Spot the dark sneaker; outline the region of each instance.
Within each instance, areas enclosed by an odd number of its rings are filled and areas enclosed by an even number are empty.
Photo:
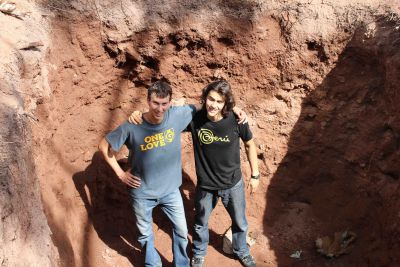
[[[192,260],[191,261],[191,267],[203,267],[204,265],[204,257],[200,256],[193,256]]]
[[[256,263],[254,258],[250,255],[251,254],[245,256],[241,258],[239,258],[239,259],[242,265],[246,267],[256,267]]]

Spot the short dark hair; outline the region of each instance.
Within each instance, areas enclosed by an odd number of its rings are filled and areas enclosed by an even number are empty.
[[[155,93],[157,97],[164,98],[169,96],[170,101],[172,97],[172,89],[170,85],[166,82],[162,80],[160,80],[155,82],[148,88],[148,93],[147,97],[149,101],[150,100],[153,93]]]
[[[225,97],[225,103],[224,107],[221,112],[222,116],[225,117],[227,116],[229,112],[233,109],[235,105],[235,101],[233,95],[230,84],[225,80],[218,80],[209,84],[203,89],[201,98],[201,102],[203,105],[203,109],[205,106],[206,100],[208,95],[210,91],[215,91]]]

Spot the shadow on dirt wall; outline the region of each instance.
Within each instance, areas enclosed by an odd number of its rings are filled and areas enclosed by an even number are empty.
[[[267,206],[264,216],[264,231],[277,258],[278,266],[342,266],[397,266],[398,237],[399,181],[400,174],[399,163],[400,131],[398,85],[400,74],[399,32],[393,30],[394,24],[380,21],[374,38],[365,40],[364,29],[358,30],[339,57],[336,65],[319,86],[303,100],[301,114],[291,134],[287,152],[272,179],[266,195]],[[352,230],[358,235],[351,252],[331,261],[316,253],[314,242],[316,238],[328,235],[332,237],[335,231]],[[303,254],[299,260],[288,257],[296,250],[302,250]]]
[[[93,156],[91,163],[86,169],[73,175],[73,180],[88,213],[89,219],[88,227],[93,226],[99,238],[109,247],[128,259],[133,266],[144,266],[144,256],[141,252],[140,244],[137,241],[137,233],[136,223],[133,211],[131,207],[131,202],[128,189],[116,176],[112,169],[108,166],[100,152],[96,152]],[[169,221],[160,208],[156,208],[153,215],[154,223],[157,225],[158,229],[163,231],[172,237],[172,228]],[[82,251],[83,266],[90,266],[91,264],[84,255],[89,255],[90,251],[90,241],[86,239]],[[129,167],[126,161],[122,160],[118,162],[125,170]],[[168,266],[170,264],[160,252],[163,265]],[[189,208],[191,200],[184,198],[185,206]],[[188,186],[191,184],[184,183]]]
[[[182,26],[182,19],[195,13],[200,13],[205,10],[212,10],[216,14],[221,14],[221,19],[226,19],[229,23],[233,23],[242,28],[254,17],[256,13],[262,7],[253,1],[247,1],[199,0],[181,0],[165,2],[155,0],[139,1],[123,1],[117,2],[104,0],[99,2],[91,1],[68,0],[64,1],[56,0],[41,1],[40,6],[44,9],[49,10],[55,14],[60,15],[66,15],[73,10],[85,13],[80,15],[86,15],[90,14],[98,18],[102,8],[108,9],[107,15],[111,16],[114,15],[118,16],[120,14],[112,14],[117,10],[126,16],[128,10],[132,8],[143,14],[147,25],[151,29],[151,24],[155,24],[157,20],[163,20],[171,26],[177,29]],[[132,2],[132,6],[129,6],[129,2]]]
[[[129,196],[126,188],[115,175],[110,167],[108,167],[99,151],[93,155],[91,163],[84,171],[74,174],[72,178],[88,213],[89,221],[93,226],[99,237],[108,246],[127,258],[134,266],[143,264],[138,255],[139,245],[135,241],[136,228],[134,227],[135,221],[130,204]],[[90,262],[85,262],[85,255],[89,255],[89,240],[85,240],[85,243],[82,249],[83,266],[90,266]]]
[[[137,230],[134,215],[130,203],[130,199],[127,187],[116,177],[113,171],[104,160],[100,152],[96,152],[93,156],[91,163],[86,169],[73,175],[73,180],[88,213],[89,220],[100,239],[109,247],[128,259],[133,266],[143,266],[144,255],[140,251],[140,245],[137,241]],[[189,191],[188,197],[182,193],[190,236],[192,236],[193,215],[194,205],[193,201],[195,185],[190,177],[184,171],[181,191]],[[158,228],[168,234],[172,241],[172,227],[170,222],[159,207],[154,210],[153,219]],[[223,253],[220,245],[220,236],[213,231],[210,231],[210,245],[216,249]],[[90,262],[85,261],[85,255],[89,255],[90,249],[88,240],[85,241],[82,251],[83,266],[90,266]],[[164,266],[172,266],[170,262],[160,254]],[[119,160],[120,165],[125,169],[128,168],[128,163]],[[67,253],[73,253],[72,248],[64,250]],[[190,250],[190,244],[188,250],[190,256]]]

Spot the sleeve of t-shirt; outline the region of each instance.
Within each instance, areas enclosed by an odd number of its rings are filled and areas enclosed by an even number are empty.
[[[192,126],[193,120],[192,120],[183,131],[184,132],[191,132],[192,128]]]
[[[106,135],[106,139],[110,145],[114,152],[115,150],[116,152],[120,150],[124,144],[127,144],[127,141],[130,135],[130,133],[128,130],[128,126],[129,126],[128,122],[125,122],[125,123],[121,125],[117,128],[111,132]]]
[[[182,131],[185,129],[192,120],[194,116],[196,113],[196,109],[194,105],[183,105],[185,106],[171,107],[172,108],[174,112],[174,118],[178,119],[181,123],[182,127]]]
[[[239,135],[241,139],[245,142],[246,142],[252,139],[253,137],[253,135],[251,131],[248,123],[241,123],[243,124],[238,124],[239,131]]]

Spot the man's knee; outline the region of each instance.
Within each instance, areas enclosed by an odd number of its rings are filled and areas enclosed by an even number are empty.
[[[244,218],[237,220],[235,224],[232,225],[232,231],[237,232],[244,232],[248,230],[248,224],[246,219]]]
[[[186,238],[187,238],[188,234],[188,230],[186,225],[186,221],[185,224],[177,224],[174,226],[174,230],[175,234],[179,236],[179,237]]]

